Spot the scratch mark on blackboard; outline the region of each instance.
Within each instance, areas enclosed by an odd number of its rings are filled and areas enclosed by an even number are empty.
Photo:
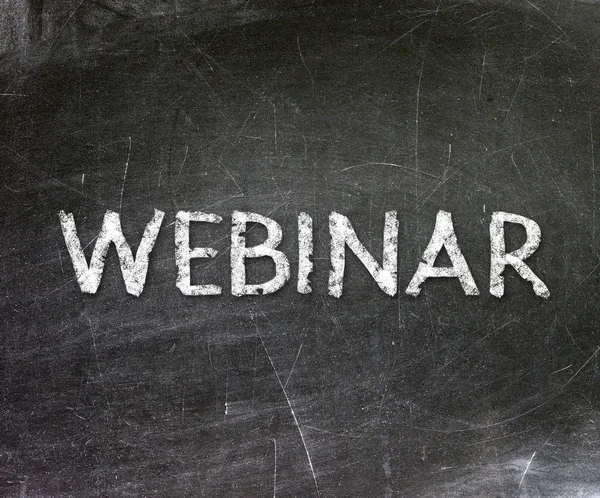
[[[536,452],[534,452],[531,457],[520,480],[516,495],[518,496],[519,493],[523,482],[525,477],[536,454]]]
[[[560,387],[554,395],[542,403],[539,404],[530,409],[515,416],[480,428],[487,428],[499,425],[510,422],[527,415],[535,411],[549,403],[558,397],[563,390],[569,385],[600,351],[600,347],[598,347],[590,357],[583,364],[570,378],[567,382]]]
[[[514,151],[511,155],[511,159],[512,163],[516,169],[520,179],[523,184],[524,182],[524,181],[520,170],[514,159]]]
[[[560,32],[565,39],[569,41],[569,39],[566,34],[560,26],[542,10],[536,5],[531,2],[531,1],[527,0],[527,3],[533,7],[552,23]],[[566,43],[572,48],[574,48],[573,46]]]
[[[244,194],[240,186],[231,173],[228,168],[227,168],[223,165],[221,160],[219,159],[218,163],[217,163],[220,168],[224,170],[227,175],[233,182],[237,188],[240,193],[240,196],[243,198]]]
[[[339,171],[344,172],[356,168],[366,166],[388,166],[397,168],[402,169],[409,172],[414,173],[436,179],[441,181],[441,177],[424,171],[417,171],[406,166],[394,163],[382,162],[370,162],[366,163],[363,163],[350,166]]]
[[[177,183],[185,165],[188,155],[189,150],[189,146],[186,146],[184,158],[175,181],[175,183]]]
[[[294,370],[297,361],[303,346],[303,344],[302,342],[297,353],[293,364],[289,374],[284,385],[284,387],[288,387],[287,386]]]
[[[569,365],[562,368],[554,371],[550,373],[550,375],[558,373],[568,369],[573,365],[571,364],[569,364]]]
[[[590,141],[591,154],[592,170],[593,199],[593,208],[592,215],[593,223],[592,238],[594,247],[595,247],[596,233],[596,179],[595,164],[594,143],[592,121],[592,116],[590,112],[589,114]]]
[[[273,441],[274,451],[274,464],[273,485],[273,498],[276,498],[277,475],[277,445],[275,437],[271,440]]]
[[[301,49],[299,40],[299,36],[297,36],[297,45],[300,57],[304,66],[304,67],[308,73],[311,81],[312,89],[312,93],[314,97],[315,90],[315,86],[313,77],[311,72],[305,62]]]
[[[581,280],[573,290],[573,291],[580,287],[587,279],[589,279],[600,266],[600,261],[599,263],[595,265],[591,271],[582,279]],[[599,260],[600,258],[597,253],[596,256]],[[569,294],[573,293],[571,291]]]
[[[523,68],[520,79],[511,99],[508,109],[506,110],[506,114],[503,122],[503,126],[505,124],[510,114],[510,112],[512,108],[516,97],[518,93],[524,78],[527,67],[527,60],[525,59],[524,61]]]
[[[486,61],[487,51],[484,51],[483,59],[482,64],[480,79],[479,90],[479,100],[481,100],[482,88],[482,84],[483,82],[485,65]]]
[[[278,148],[278,144],[277,129],[277,116],[276,112],[277,112],[275,103],[271,105],[273,105],[274,126],[274,135],[275,149],[277,152]]]
[[[419,172],[418,165],[418,154],[419,132],[419,108],[420,98],[421,84],[424,66],[425,58],[425,54],[422,59],[421,68],[420,67],[419,77],[416,94],[415,126],[415,158],[414,169],[417,176]],[[415,200],[418,201],[418,180],[415,180]]]
[[[100,368],[98,353],[92,322],[90,318],[88,318],[89,326],[90,330],[96,363],[96,365],[100,379],[104,394],[106,404],[110,413],[112,413],[112,410],[106,394],[106,389],[104,379],[102,372]]]
[[[357,439],[365,436],[358,435],[348,434],[321,429],[316,427],[303,424],[303,426],[301,427],[307,428],[313,430],[317,432],[323,433],[340,437]]]
[[[225,407],[224,418],[226,418],[228,413],[228,400],[229,380],[229,368],[227,368],[226,375],[226,380],[225,399]]]
[[[383,49],[378,55],[380,55],[396,44],[419,27],[429,21],[430,20],[426,20],[418,24],[397,38]]]
[[[533,427],[522,431],[514,432],[500,436],[479,441],[465,445],[467,447],[472,446],[489,443],[492,442],[511,437],[519,435],[530,432],[536,429],[537,429],[537,427]]]
[[[578,345],[573,336],[568,326],[565,326],[566,330],[574,345],[581,351],[581,349]]]
[[[525,57],[525,60],[532,58],[541,53],[551,46],[555,44],[557,42],[562,39],[562,36],[558,36],[558,37],[540,49],[529,55]]]
[[[129,136],[128,139],[128,151],[123,178],[122,183],[122,187],[121,191],[119,209],[119,213],[121,213],[123,197],[125,185],[126,178],[128,170],[131,152],[132,145],[131,136]]]
[[[264,341],[254,317],[254,313],[250,310],[250,317],[255,327],[258,336],[261,342],[263,348],[268,358],[277,379],[279,385],[285,397],[296,427],[300,436],[305,452],[311,472],[317,494],[320,498],[320,493],[311,457],[307,447],[305,439],[290,399],[278,373],[271,357],[267,349]]]

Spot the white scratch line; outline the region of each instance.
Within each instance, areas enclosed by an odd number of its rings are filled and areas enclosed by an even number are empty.
[[[132,144],[131,140],[131,136],[127,138],[129,142],[128,149],[128,153],[125,168],[122,184],[122,188],[120,198],[119,213],[121,213],[122,203],[125,185],[126,178],[130,159]]]
[[[397,38],[391,43],[384,48],[378,55],[380,55],[389,49],[400,41],[405,37],[410,34],[414,31],[419,27],[429,21],[430,20],[426,20],[418,24]]]
[[[484,77],[485,62],[486,62],[487,51],[484,51],[482,66],[481,71],[479,89],[479,100],[481,100],[482,89],[482,85]]]
[[[422,430],[427,430],[431,432],[452,433],[468,432],[474,430],[479,430],[494,427],[508,423],[534,412],[556,399],[562,392],[579,374],[598,354],[600,351],[600,345],[594,352],[574,374],[557,390],[555,394],[541,403],[523,412],[511,417],[482,426],[477,426],[464,429],[460,429],[449,431],[432,429],[413,426],[414,428]],[[570,331],[567,330],[571,336]]]
[[[92,322],[91,318],[88,317],[90,332],[92,338],[92,342],[95,356],[96,364],[100,379],[105,399],[108,409],[112,413],[111,407],[106,393],[106,389],[102,372],[100,368],[98,353]]]
[[[478,427],[478,429],[482,429],[504,424],[512,421],[524,416],[528,415],[533,412],[546,405],[558,397],[563,390],[569,385],[600,351],[600,347],[598,347],[590,357],[584,363],[557,391],[552,397],[528,410],[517,415],[500,421],[498,422],[486,425],[487,426]]]
[[[277,127],[277,121],[276,110],[276,106],[275,104],[271,104],[273,105],[274,125],[274,132],[275,148],[276,152],[278,150],[278,146]]]
[[[277,473],[277,448],[276,439],[274,438],[271,440],[273,441],[274,449],[274,465],[273,486],[273,498],[276,498]]]
[[[531,457],[529,461],[521,478],[517,491],[517,497],[518,495],[525,477],[534,458],[536,454],[536,452],[534,452]]]
[[[565,39],[569,40],[569,39],[566,34],[560,26],[542,10],[536,5],[530,1],[528,0],[527,1],[528,5],[529,4],[533,7],[545,17],[560,31],[562,35]],[[576,48],[572,46],[567,43],[571,48]]]
[[[424,66],[425,58],[425,54],[422,59],[422,60],[416,94],[416,101],[415,124],[415,163],[414,169],[416,174],[420,173],[419,172],[418,165],[418,154],[419,132],[419,112],[420,94],[421,84]],[[415,182],[415,200],[418,200],[418,182]]]
[[[413,173],[426,176],[434,179],[441,180],[439,176],[423,171],[416,171],[413,169],[406,166],[394,163],[384,162],[368,162],[350,166],[338,171],[343,172],[356,168],[366,166],[388,166],[397,168]]]
[[[562,39],[562,35],[554,39],[554,40],[535,52],[530,55],[525,57],[525,60],[532,58],[544,51],[558,41]]]
[[[513,95],[508,108],[506,112],[505,118],[503,123],[505,123],[509,116],[514,103],[516,97],[518,93],[524,78],[527,67],[527,59],[524,60],[523,70],[519,81],[515,91]]]
[[[311,72],[307,66],[304,59],[302,52],[300,47],[299,36],[297,36],[297,45],[300,57],[305,69],[308,73],[311,81],[312,87],[312,92],[314,96],[314,80]]]
[[[552,372],[551,373],[550,375],[558,373],[568,369],[572,366],[572,363],[567,366]]]
[[[256,331],[274,372],[281,389],[285,397],[293,418],[295,424],[299,433],[311,471],[318,497],[321,496],[311,458],[299,423],[289,397],[277,371],[270,355],[267,349],[262,336],[257,325],[252,312],[250,312],[250,316],[255,326]]]
[[[64,29],[69,23],[81,6],[85,1],[86,0],[81,0],[79,4],[73,10],[63,25],[59,29],[55,38],[58,39],[58,35],[60,35]]]
[[[293,364],[289,374],[286,380],[284,387],[288,387],[287,386],[294,370],[297,361],[303,346],[303,343],[301,343]]]
[[[177,183],[184,167],[187,159],[189,150],[189,146],[186,146],[184,159],[183,160],[180,169],[176,178],[175,183]]]
[[[593,219],[593,230],[592,235],[595,242],[596,226],[596,181],[595,160],[594,139],[593,135],[592,116],[590,112],[589,117],[590,139],[591,154],[592,172],[593,198],[593,207],[592,211]]]
[[[236,186],[242,197],[244,196],[244,194],[240,186],[231,173],[227,168],[223,165],[221,160],[218,161],[218,166],[226,172],[226,173]]]

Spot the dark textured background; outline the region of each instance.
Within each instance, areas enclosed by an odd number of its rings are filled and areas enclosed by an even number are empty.
[[[597,170],[600,127],[600,14],[597,2],[546,0],[523,1],[315,2],[40,1],[3,5],[0,113],[1,220],[0,495],[31,497],[94,496],[219,496],[600,497],[599,291]],[[113,247],[98,294],[80,293],[59,227],[58,210],[73,212],[88,257],[106,209],[120,210],[126,235],[135,247],[155,207],[168,212],[152,256],[146,289],[139,299],[126,294]],[[229,293],[228,237],[232,210],[250,210],[273,217],[284,227],[283,247],[292,262],[292,280],[276,295],[234,298]],[[400,224],[400,296],[386,298],[355,257],[349,256],[343,298],[327,296],[328,246],[327,214],[333,209],[350,217],[362,241],[380,259],[384,211],[398,209]],[[488,292],[490,214],[497,209],[536,219],[544,238],[530,264],[551,290],[546,302],[508,268],[505,297],[496,300]],[[417,300],[403,294],[428,241],[438,209],[451,210],[460,243],[482,295],[466,298],[457,281],[429,280]],[[173,223],[176,210],[212,211],[226,218],[221,226],[193,228],[193,242],[220,249],[217,260],[195,262],[194,281],[224,285],[221,297],[183,297],[175,286]],[[295,290],[296,215],[304,210],[315,218],[314,294],[300,295]],[[257,262],[248,266],[251,280],[269,279],[270,265]],[[509,250],[523,243],[523,232],[510,230]],[[250,238],[258,243],[264,234],[256,228]]]

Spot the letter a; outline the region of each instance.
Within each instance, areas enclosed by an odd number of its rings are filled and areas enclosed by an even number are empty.
[[[452,222],[451,213],[444,211],[439,211],[436,218],[436,224],[430,242],[425,250],[422,258],[424,262],[421,262],[408,287],[406,293],[415,297],[419,295],[421,286],[429,277],[454,277],[458,278],[466,295],[480,295],[465,259],[459,247]],[[443,246],[445,248],[451,261],[452,267],[433,267],[434,263]]]

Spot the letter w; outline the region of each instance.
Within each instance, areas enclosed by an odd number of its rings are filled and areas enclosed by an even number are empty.
[[[60,211],[59,215],[63,236],[72,261],[77,281],[82,292],[92,294],[97,292],[103,273],[105,260],[111,243],[115,245],[119,259],[121,271],[123,276],[127,292],[138,297],[143,290],[147,273],[149,261],[149,255],[152,250],[159,232],[165,212],[155,209],[153,218],[146,227],[134,261],[131,249],[123,234],[119,214],[110,210],[106,210],[101,230],[96,242],[89,267],[86,261],[82,246],[78,237],[73,215]]]

